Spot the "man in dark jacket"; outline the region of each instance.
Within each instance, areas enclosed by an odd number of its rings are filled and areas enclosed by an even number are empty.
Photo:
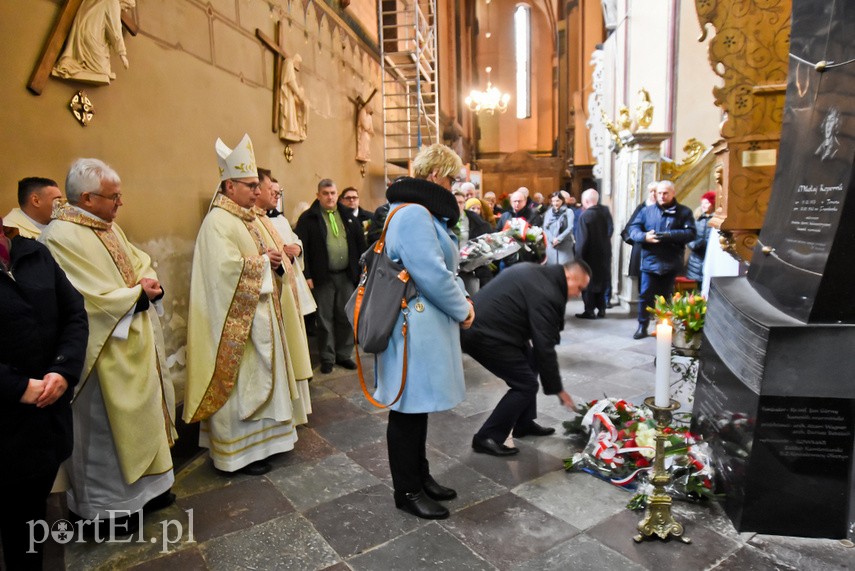
[[[491,372],[506,382],[510,387],[485,423],[473,437],[472,447],[477,452],[500,456],[511,456],[519,450],[503,444],[512,430],[515,437],[552,435],[556,430],[535,424],[538,374],[545,394],[556,394],[563,404],[572,410],[575,406],[569,395],[563,390],[555,346],[559,343],[568,297],[577,297],[590,281],[590,268],[583,262],[576,261],[565,265],[538,265],[531,263],[520,263],[505,270],[471,298],[477,317],[470,329],[461,331],[462,349]]]
[[[605,317],[606,303],[606,294],[611,282],[611,271],[612,251],[610,238],[613,227],[611,215],[607,207],[598,204],[599,194],[595,189],[586,189],[582,195],[582,203],[584,210],[579,219],[579,227],[576,234],[575,256],[588,264],[592,271],[591,281],[582,294],[584,302],[584,313],[576,314],[577,318],[593,319]]]
[[[642,245],[633,241],[630,236],[630,229],[632,224],[641,211],[648,206],[656,204],[656,189],[658,183],[654,181],[647,185],[647,196],[646,201],[638,205],[629,218],[627,223],[621,233],[621,239],[627,244],[631,246],[630,259],[628,269],[628,276],[638,279],[638,290],[640,295],[640,281]]]
[[[542,218],[533,207],[529,204],[528,197],[528,191],[525,187],[521,187],[511,194],[510,199],[511,208],[502,214],[497,226],[497,230],[502,230],[507,222],[513,218],[524,218],[528,224],[534,226],[542,226]]]
[[[337,188],[331,179],[322,179],[318,185],[317,199],[298,219],[295,230],[303,243],[305,264],[304,274],[316,300],[319,329],[318,342],[321,361],[321,373],[327,374],[332,371],[334,362],[347,369],[356,369],[356,365],[352,359],[353,344],[353,334],[345,312],[345,307],[360,277],[359,257],[366,249],[365,238],[360,224],[348,216],[348,209],[337,202]]]
[[[42,569],[41,545],[33,545],[35,553],[26,553],[30,548],[28,520],[45,520],[46,502],[60,464],[71,455],[73,439],[70,400],[83,366],[88,335],[88,324],[82,296],[72,286],[46,248],[34,240],[15,236],[10,240],[5,234],[0,220],[0,325],[0,415],[0,456],[10,464],[0,472],[0,488],[11,494],[0,511],[0,532],[6,569]]]
[[[630,226],[630,239],[642,245],[641,270],[641,289],[638,313],[638,328],[632,338],[639,339],[646,337],[650,316],[646,309],[653,306],[656,295],[670,296],[673,291],[674,282],[678,272],[682,270],[685,245],[697,236],[692,210],[676,201],[674,184],[669,181],[661,181],[657,184],[656,195],[657,204],[645,207],[638,215]]]

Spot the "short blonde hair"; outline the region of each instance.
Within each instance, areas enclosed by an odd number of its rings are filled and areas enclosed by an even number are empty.
[[[413,160],[412,164],[413,172],[415,177],[425,179],[431,174],[435,172],[437,177],[444,177],[457,175],[463,167],[461,159],[452,149],[445,145],[439,143],[423,147]]]

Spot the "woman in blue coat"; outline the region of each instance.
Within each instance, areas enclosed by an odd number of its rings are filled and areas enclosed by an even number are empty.
[[[448,517],[449,511],[435,500],[453,500],[457,492],[438,484],[431,476],[426,455],[426,445],[428,413],[451,409],[464,399],[465,391],[460,343],[460,327],[468,328],[474,318],[474,310],[467,299],[462,282],[456,275],[458,264],[458,249],[451,231],[457,221],[459,209],[449,187],[462,167],[461,159],[447,146],[436,144],[420,150],[413,163],[415,178],[401,177],[389,187],[386,195],[392,209],[402,203],[411,203],[396,213],[389,223],[386,236],[386,254],[407,269],[417,289],[417,296],[409,303],[408,326],[408,362],[406,386],[400,400],[391,406],[387,431],[388,452],[396,507],[423,518],[440,519]],[[403,336],[393,335],[386,350],[377,355],[375,371],[376,388],[375,399],[385,403],[393,401],[401,385],[404,344]],[[394,331],[400,331],[403,319],[401,314]]]

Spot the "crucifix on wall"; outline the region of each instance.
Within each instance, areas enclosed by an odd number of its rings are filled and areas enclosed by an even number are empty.
[[[371,137],[374,133],[373,124],[373,109],[369,104],[372,99],[377,92],[376,87],[364,101],[361,95],[357,95],[356,99],[347,98],[355,105],[356,111],[356,153],[355,160],[361,163],[365,163],[370,161],[370,143]]]
[[[88,53],[97,52],[101,61],[93,66],[102,68],[93,74],[91,68],[80,73],[54,74],[60,77],[93,83],[109,83],[109,50],[111,46],[117,51],[127,67],[120,27],[126,29],[133,37],[139,32],[134,15],[130,10],[135,8],[135,0],[66,0],[61,9],[53,28],[27,84],[28,90],[37,96],[41,94],[65,44],[72,41],[84,43],[88,41],[100,44],[93,49],[85,49]],[[96,31],[89,22],[98,23],[102,29]],[[79,29],[79,37],[69,39],[70,34],[78,35]],[[68,61],[73,61],[75,57],[70,57]]]
[[[283,48],[283,33],[281,21],[276,23],[276,37],[275,41],[263,33],[260,29],[256,29],[256,35],[263,44],[274,53],[274,102],[272,118],[272,131],[278,133],[280,139],[287,143],[304,141],[307,137],[308,106],[304,91],[297,81],[297,73],[301,70],[302,58],[298,53],[290,57]]]

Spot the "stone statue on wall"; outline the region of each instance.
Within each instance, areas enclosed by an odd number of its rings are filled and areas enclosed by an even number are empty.
[[[373,120],[373,108],[367,103],[359,108],[357,116],[357,143],[356,160],[360,162],[370,162],[370,146],[371,138],[374,133]]]
[[[297,73],[301,68],[302,58],[299,54],[284,59],[282,71],[282,79],[279,90],[280,104],[280,118],[278,134],[281,140],[291,142],[300,142],[307,138],[308,107],[303,88],[297,83]]]
[[[74,20],[63,52],[52,71],[53,76],[65,79],[97,84],[108,84],[116,77],[110,67],[111,48],[118,54],[125,68],[129,67],[126,49],[122,33],[121,11],[135,6],[135,0],[83,0]]]

